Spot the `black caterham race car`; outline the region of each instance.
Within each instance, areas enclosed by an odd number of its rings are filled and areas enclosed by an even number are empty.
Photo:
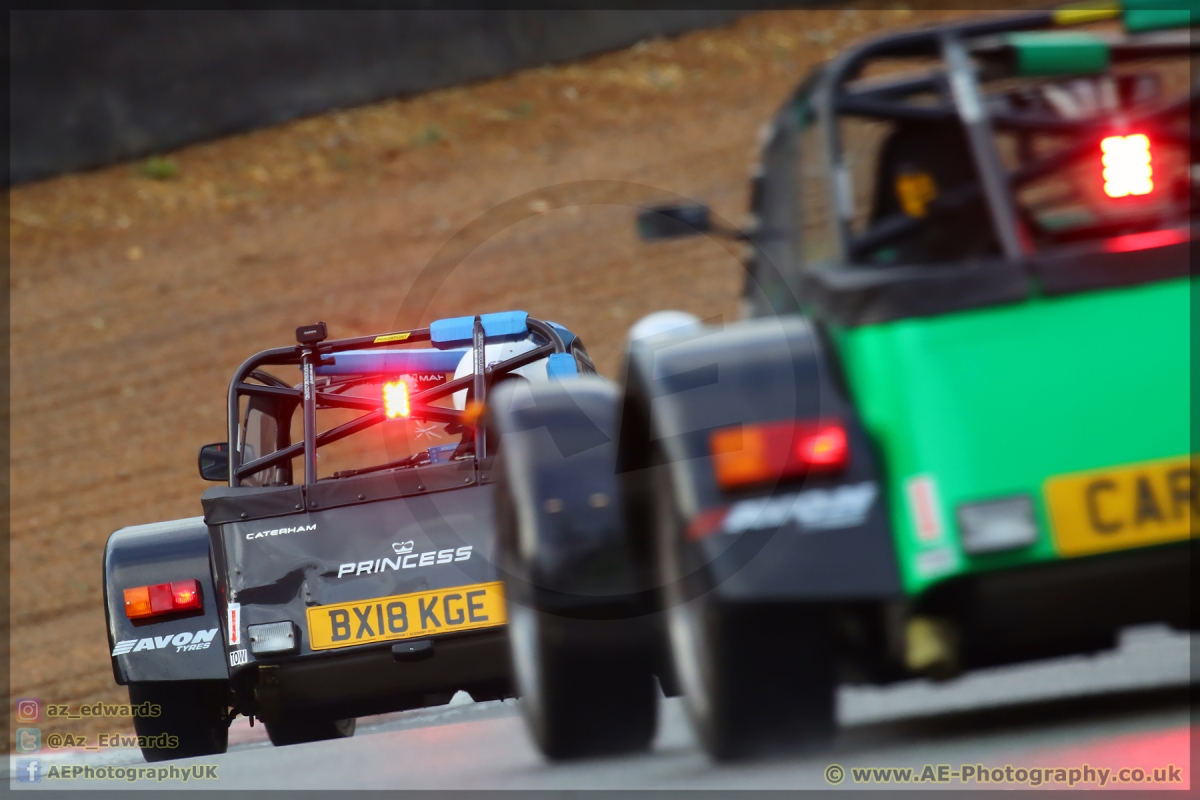
[[[558,381],[595,371],[581,342],[568,329],[514,312],[438,320],[427,328],[329,341],[324,323],[297,329],[298,344],[260,352],[237,368],[228,390],[228,442],[204,446],[199,465],[203,478],[225,483],[203,494],[203,517],[124,528],[110,535],[103,558],[105,605],[114,677],[129,688],[131,703],[157,703],[162,713],[133,720],[149,762],[225,752],[230,721],[239,713],[261,719],[276,746],[352,735],[359,716],[447,703],[458,689],[478,700],[512,697],[503,584],[492,562],[492,451],[486,429],[478,425],[480,410],[495,384]],[[281,370],[299,370],[300,381],[281,379]]]
[[[698,205],[651,208],[638,217],[647,239],[703,233],[747,242],[745,320],[721,326],[670,313],[644,320],[632,331],[619,384],[596,377],[534,387],[523,403],[502,386],[489,405],[491,428],[503,437],[497,465],[497,559],[507,575],[515,675],[532,734],[551,757],[644,748],[655,735],[655,674],[667,692],[681,691],[701,742],[716,759],[824,742],[834,733],[838,682],[951,677],[966,669],[1111,648],[1122,626],[1153,622],[1194,629],[1193,562],[1200,511],[1193,454],[1191,270],[1200,170],[1196,163],[1195,3],[1128,2],[994,16],[887,35],[848,50],[813,71],[764,129],[748,230],[736,232]]]

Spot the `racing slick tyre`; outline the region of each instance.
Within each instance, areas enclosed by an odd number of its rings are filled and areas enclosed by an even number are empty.
[[[690,717],[705,750],[715,760],[731,760],[821,745],[831,739],[835,729],[835,672],[826,613],[819,607],[793,603],[733,603],[721,600],[712,589],[689,598],[681,551],[682,524],[665,469],[656,469],[654,508],[658,555],[672,659]]]
[[[264,722],[271,743],[275,746],[282,746],[349,737],[354,735],[356,728],[356,718],[338,720],[323,720],[296,722]]]
[[[649,605],[639,597],[640,580],[630,562],[628,529],[624,524],[615,462],[616,420],[619,397],[615,385],[596,377],[581,377],[570,381],[532,387],[527,402],[516,403],[517,394],[498,390],[488,404],[497,433],[490,441],[499,442],[493,471],[497,562],[505,578],[509,645],[514,679],[528,728],[541,751],[552,760],[645,750],[653,740],[657,721],[656,657]]]
[[[229,691],[227,683],[220,681],[178,681],[174,682],[131,682],[128,687],[131,705],[150,703],[159,706],[159,716],[134,716],[133,721],[136,734],[148,745],[141,747],[143,757],[150,762],[226,753],[230,719],[227,714]]]
[[[651,660],[618,646],[588,646],[587,621],[563,618],[515,604],[509,604],[509,634],[516,679],[526,722],[542,753],[554,760],[642,751],[651,746],[657,723],[657,694]]]

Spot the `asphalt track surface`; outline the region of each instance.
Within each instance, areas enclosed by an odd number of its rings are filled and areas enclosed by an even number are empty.
[[[711,763],[695,743],[680,699],[664,699],[660,705],[659,735],[650,754],[552,765],[541,758],[526,734],[517,701],[473,703],[461,692],[450,706],[361,719],[352,739],[273,748],[257,726],[253,731],[239,718],[232,731],[230,751],[221,756],[171,762],[179,765],[216,764],[217,780],[178,782],[91,780],[43,780],[36,784],[14,782],[15,756],[9,761],[11,789],[400,789],[629,789],[831,788],[825,773],[837,764],[844,776],[838,788],[867,788],[852,777],[854,768],[912,767],[921,772],[924,766],[978,764],[993,768],[1077,768],[1084,764],[1113,770],[1108,788],[1189,788],[1195,726],[1189,700],[1200,639],[1157,628],[1127,630],[1117,651],[982,671],[940,684],[915,681],[884,688],[843,687],[839,699],[840,731],[834,744],[823,752],[733,765]],[[43,771],[53,765],[144,765],[136,750],[116,750],[94,753],[43,753]],[[1165,769],[1169,763],[1182,770],[1180,781],[1160,786],[1111,785],[1119,768]],[[946,782],[909,784],[907,788],[1001,788],[951,778]],[[1080,783],[1075,788],[1098,788]]]

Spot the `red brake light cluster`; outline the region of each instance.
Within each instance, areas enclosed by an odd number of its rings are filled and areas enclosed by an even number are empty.
[[[134,619],[162,615],[182,611],[202,608],[202,600],[198,582],[195,578],[168,583],[124,589],[125,614],[129,618]]]
[[[719,486],[724,490],[765,483],[812,474],[827,474],[841,471],[849,461],[849,449],[846,431],[841,422],[835,420],[785,421],[745,425],[717,430],[710,434],[710,450],[713,456],[715,475]]]

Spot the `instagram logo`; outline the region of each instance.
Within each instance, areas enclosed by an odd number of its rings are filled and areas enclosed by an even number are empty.
[[[23,698],[16,700],[15,704],[16,712],[16,718],[18,722],[26,723],[37,722],[40,717],[40,700],[36,698]]]

